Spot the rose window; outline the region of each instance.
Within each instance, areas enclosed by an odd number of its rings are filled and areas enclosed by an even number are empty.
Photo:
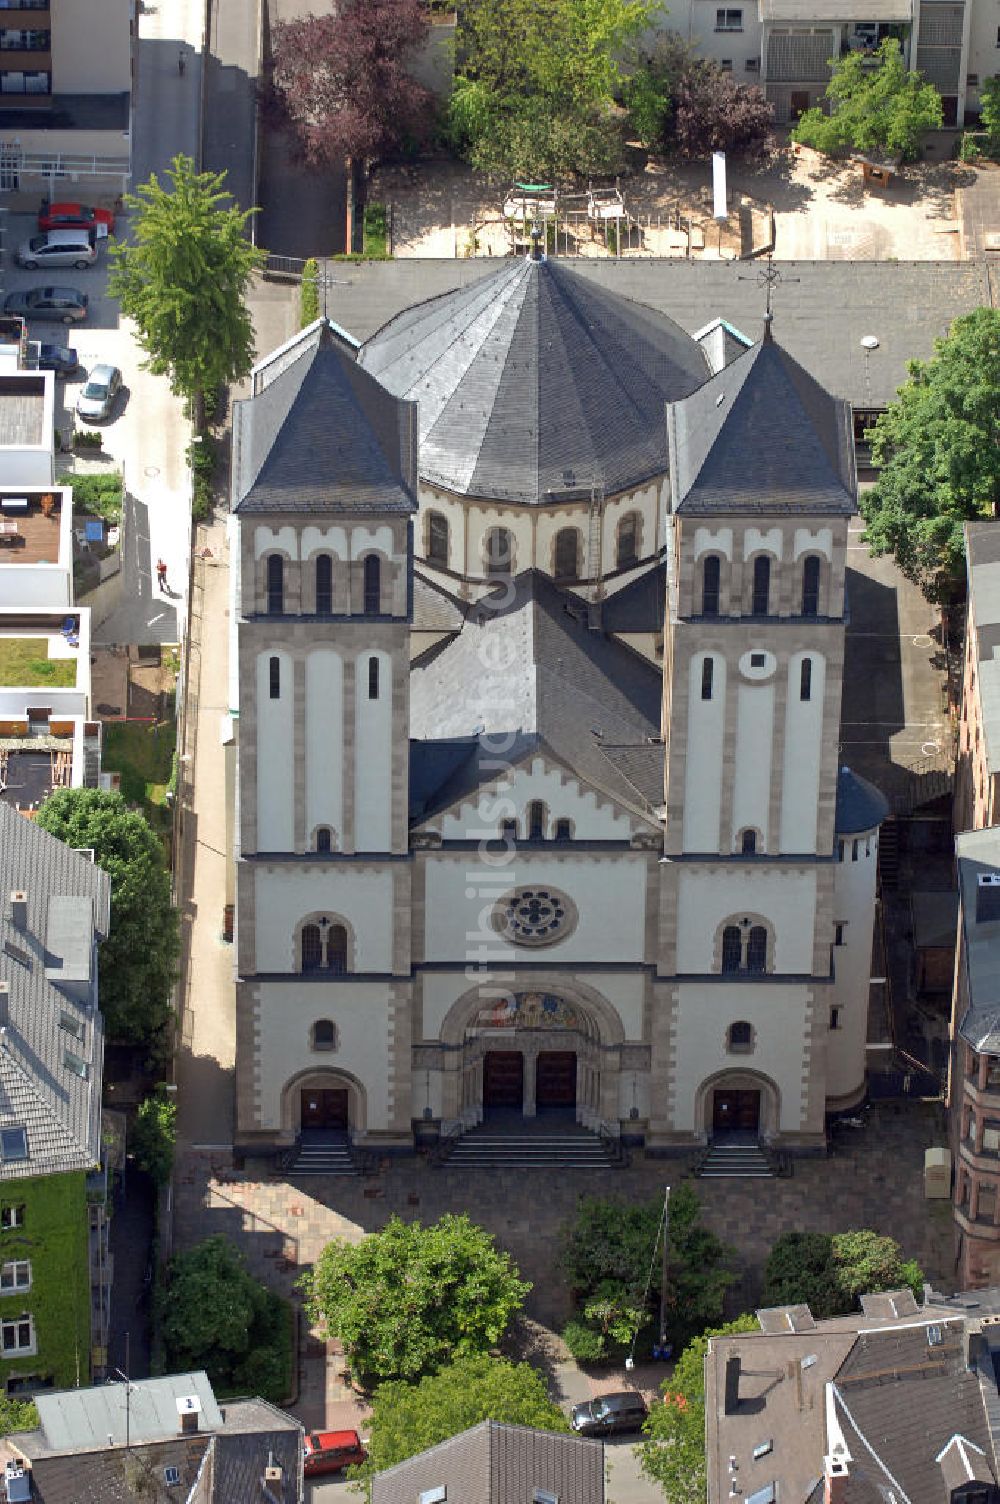
[[[498,903],[494,916],[495,928],[515,945],[543,945],[560,939],[571,929],[576,917],[574,905],[566,896],[553,889],[532,887],[514,890]]]

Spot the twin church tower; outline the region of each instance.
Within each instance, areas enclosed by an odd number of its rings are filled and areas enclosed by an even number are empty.
[[[871,786],[838,765],[847,530],[855,493],[850,415],[769,337],[755,346],[720,321],[692,337],[659,313],[609,293],[563,262],[527,258],[399,314],[362,347],[322,320],[257,366],[251,396],[235,405],[233,460],[234,654],[238,667],[236,819],[237,1139],[247,1149],[290,1145],[305,1131],[348,1132],[357,1144],[406,1150],[419,1133],[470,1128],[494,1112],[529,1118],[552,1111],[667,1152],[733,1133],[804,1151],[822,1146],[826,1115],[862,1098],[878,832],[886,804]]]

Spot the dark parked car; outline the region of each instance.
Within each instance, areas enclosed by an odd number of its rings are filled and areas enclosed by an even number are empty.
[[[31,348],[35,356],[36,369],[54,371],[57,377],[74,375],[79,369],[78,353],[72,348],[44,342],[37,343],[33,342]]]
[[[88,296],[72,288],[60,287],[42,287],[22,290],[9,293],[4,300],[2,312],[23,317],[62,321],[67,324],[84,320],[87,316]]]
[[[572,1427],[578,1433],[591,1436],[601,1436],[640,1431],[648,1413],[647,1407],[641,1395],[634,1392],[619,1392],[599,1396],[592,1401],[576,1405],[572,1412]]]

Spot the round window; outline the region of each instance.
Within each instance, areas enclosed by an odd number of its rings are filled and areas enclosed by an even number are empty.
[[[494,911],[494,928],[513,944],[536,946],[549,944],[565,937],[576,924],[576,909],[570,899],[556,890],[540,887],[526,887],[515,890],[499,901]]]

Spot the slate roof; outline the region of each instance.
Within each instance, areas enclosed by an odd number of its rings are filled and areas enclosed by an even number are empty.
[[[961,903],[962,936],[969,1006],[957,1023],[961,1035],[976,1051],[1000,1054],[1000,919],[978,918],[977,903],[980,876],[1000,875],[1000,826],[959,833],[955,842]]]
[[[110,926],[110,879],[99,867],[6,805],[0,804],[0,981],[7,982],[9,1017],[0,1047],[0,1128],[22,1126],[26,1129],[28,1157],[22,1160],[0,1160],[0,1181],[94,1167],[100,1155],[100,1110],[103,1062],[103,1021],[99,1012],[75,998],[78,992],[90,997],[91,936],[107,937]],[[8,897],[13,890],[27,892],[27,922],[24,931],[13,925]],[[87,1063],[86,1080],[66,1064],[67,1049]],[[62,1024],[63,1015],[80,1026],[81,1038],[74,1037]],[[66,982],[74,984],[74,997],[57,983],[67,961]]]
[[[978,651],[977,680],[987,767],[992,775],[1000,770],[1000,524],[996,521],[965,522],[965,529],[969,617],[975,625]]]
[[[606,631],[614,633],[639,633],[660,632],[664,629],[667,583],[667,567],[664,561],[642,574],[621,589],[606,597],[601,607],[601,624]]]
[[[667,409],[674,511],[680,514],[789,513],[851,515],[856,510],[852,423],[848,405],[830,396],[782,347],[767,337],[706,382],[698,392]]]
[[[363,346],[359,361],[391,391],[419,403],[421,477],[460,495],[535,504],[589,496],[595,482],[609,495],[632,488],[666,472],[664,404],[693,392],[709,375],[708,356],[675,322],[594,285],[563,260],[506,260],[489,276],[400,313]]]
[[[588,627],[586,604],[539,572],[525,571],[514,579],[509,601],[505,590],[469,609],[462,633],[413,665],[411,676],[411,730],[414,737],[411,774],[412,815],[418,820],[496,777],[495,740],[480,751],[479,734],[510,737],[504,752],[512,764],[545,748],[583,780],[648,818],[662,799],[662,747],[658,745],[662,679],[656,668],[611,638]],[[632,780],[640,763],[642,792]],[[660,770],[658,789],[653,787],[657,762]]]
[[[413,1504],[423,1491],[445,1486],[448,1499],[465,1504],[527,1504],[541,1490],[569,1504],[604,1504],[604,1447],[600,1441],[487,1420],[376,1475],[371,1479],[371,1504]]]
[[[849,767],[841,767],[838,774],[835,814],[835,831],[841,835],[851,835],[859,832],[873,830],[885,820],[889,812],[888,802],[882,794],[872,783],[856,774]]]
[[[32,1500],[39,1504],[141,1504],[150,1499],[188,1500],[212,1443],[211,1436],[199,1435],[132,1447],[127,1454],[124,1448],[105,1450],[84,1455],[75,1454],[44,1457],[32,1462],[31,1475],[33,1487]],[[175,1468],[179,1476],[177,1484],[166,1484],[167,1468]],[[150,1494],[150,1485],[154,1480],[159,1486],[158,1492]]]
[[[359,367],[353,351],[328,321],[320,320],[255,370],[252,395],[233,404],[232,510],[242,514],[283,514],[404,513],[416,511],[416,406],[396,399]]]
[[[458,601],[439,586],[415,572],[413,579],[413,628],[417,631],[459,631],[464,621],[464,613]]]

